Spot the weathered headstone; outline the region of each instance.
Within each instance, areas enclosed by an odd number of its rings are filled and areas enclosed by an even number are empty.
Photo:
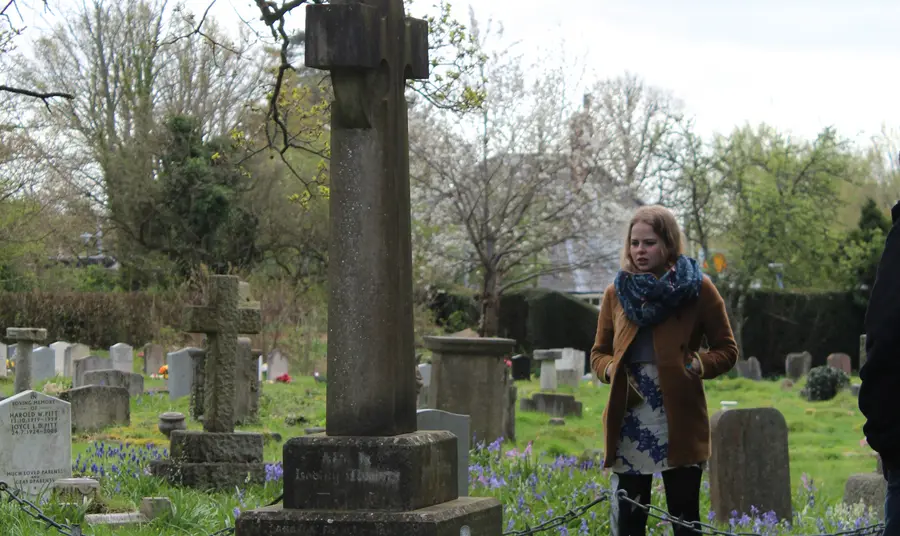
[[[531,360],[527,355],[521,354],[512,357],[512,377],[514,381],[529,381],[531,378]]]
[[[91,355],[89,346],[79,343],[75,343],[67,346],[64,352],[64,376],[74,379],[75,374],[74,365],[77,360],[82,359]]]
[[[422,380],[422,386],[417,399],[417,408],[429,408],[431,404],[431,401],[429,397],[431,383],[432,369],[432,364],[418,364],[418,370]]]
[[[848,505],[854,505],[862,502],[867,508],[874,509],[878,516],[883,519],[884,511],[884,506],[887,489],[887,483],[883,475],[876,473],[861,473],[850,475],[846,483],[843,498],[843,502]]]
[[[84,375],[88,372],[98,370],[111,369],[111,363],[110,359],[92,355],[73,361],[74,374],[73,375],[73,387],[80,387],[86,385]]]
[[[573,349],[575,348],[562,348],[562,358],[556,362],[558,383],[575,388],[579,386],[581,379],[585,375],[586,361],[586,355],[584,351]]]
[[[143,348],[143,370],[145,375],[157,374],[159,370],[165,363],[163,345],[152,343],[148,343]]]
[[[859,352],[859,364],[858,369],[861,371],[867,360],[867,355],[866,344],[867,338],[866,334],[860,335]]]
[[[812,362],[812,355],[808,352],[805,351],[800,353],[791,353],[786,356],[785,368],[787,378],[796,381],[808,374],[811,368]]]
[[[125,372],[134,372],[134,363],[133,365],[134,356],[133,347],[125,343],[116,343],[109,349],[110,357],[112,362],[113,368]]]
[[[541,362],[540,377],[540,387],[542,390],[555,391],[558,387],[558,378],[556,366],[556,361],[562,358],[562,350],[533,350],[533,360]]]
[[[490,443],[501,437],[513,441],[515,437],[508,437],[507,420],[509,389],[512,381],[504,361],[514,349],[515,341],[511,339],[497,338],[446,337],[424,337],[424,344],[432,353],[431,393],[434,409],[470,416],[472,433],[478,442]]]
[[[7,377],[8,373],[7,362],[8,357],[7,344],[0,342],[0,377]]]
[[[582,403],[576,400],[574,396],[570,395],[555,393],[543,393],[539,392],[532,395],[531,399],[522,399],[520,403],[520,409],[524,411],[534,411],[544,413],[556,417],[566,417],[571,415],[581,417],[582,415]]]
[[[86,372],[83,377],[84,385],[96,385],[116,387],[122,387],[126,389],[131,397],[136,397],[144,393],[144,379],[141,374],[133,373],[128,373],[114,369],[100,369]]]
[[[173,431],[171,435],[170,458],[151,463],[151,472],[166,479],[172,484],[204,489],[227,489],[249,483],[264,483],[266,474],[263,459],[263,435],[255,433],[235,433],[235,394],[238,351],[238,334],[258,334],[261,329],[260,303],[249,300],[249,286],[234,276],[210,276],[207,305],[187,307],[185,318],[185,331],[192,333],[207,333],[208,346],[204,361],[204,389],[203,432]]]
[[[60,397],[71,404],[72,426],[72,431],[78,433],[96,431],[112,426],[128,426],[130,422],[130,398],[127,390],[123,387],[115,387],[96,385],[87,385],[62,392]]]
[[[13,487],[31,494],[37,494],[50,487],[55,480],[72,477],[71,434],[71,412],[69,403],[38,392],[29,390],[0,401],[0,479]]]
[[[763,513],[773,511],[779,519],[792,519],[791,493],[787,424],[782,414],[775,408],[753,408],[749,409],[732,409],[717,412],[711,419],[711,456],[709,461],[710,509],[714,511],[717,519],[728,519],[732,511],[749,514],[753,506]]]
[[[188,347],[167,354],[167,363],[168,369],[167,388],[169,392],[170,400],[176,400],[182,397],[191,395],[194,381],[193,374],[193,354],[205,352],[202,348]]]
[[[461,415],[434,409],[419,409],[417,413],[417,430],[447,430],[457,437],[458,491],[459,496],[468,496],[469,461],[470,441],[470,417],[466,415]]]
[[[205,405],[206,372],[205,372],[207,352],[204,348],[204,351],[191,353],[192,384],[189,404],[191,418],[195,420],[200,420],[204,413]]]
[[[42,382],[56,376],[55,361],[55,353],[52,348],[41,346],[33,350],[31,357],[31,369],[33,386],[40,390]]]
[[[271,381],[285,374],[289,374],[289,368],[288,359],[284,356],[282,354],[280,350],[276,348],[269,353],[267,361],[267,373],[266,378]]]
[[[46,339],[47,333],[45,329],[35,328],[19,328],[13,327],[7,328],[6,335],[7,339],[16,340],[16,361],[15,370],[16,370],[14,387],[15,393],[20,393],[31,389],[33,373],[32,372],[32,354],[35,342],[39,342]]]
[[[292,438],[284,444],[284,507],[243,512],[236,521],[236,536],[257,536],[273,534],[434,535],[491,535],[501,533],[502,506],[493,498],[458,497],[456,439],[448,431],[417,431],[416,412],[407,113],[405,79],[428,77],[427,23],[404,17],[403,0],[375,0],[306,6],[306,66],[330,70],[335,97],[331,110],[331,146],[328,344],[327,434]],[[492,379],[470,374],[468,383],[503,383],[508,376],[503,359],[496,357],[500,370],[490,367]],[[433,361],[432,380],[438,409],[441,395],[441,366]],[[475,355],[467,356],[474,361],[492,361]],[[504,386],[502,403],[509,394]]]
[[[70,345],[70,343],[63,341],[56,341],[48,346],[53,350],[55,359],[54,365],[55,375],[64,376],[66,372],[66,365],[65,358],[66,350]]]
[[[840,370],[849,376],[852,375],[852,368],[850,356],[844,353],[832,353],[827,357],[826,362],[827,366]]]
[[[745,360],[739,360],[736,364],[736,366],[739,376],[754,381],[762,381],[762,376],[761,365],[759,361],[754,355]]]

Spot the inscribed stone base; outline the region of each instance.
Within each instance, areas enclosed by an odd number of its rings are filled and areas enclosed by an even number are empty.
[[[520,409],[524,411],[534,411],[544,413],[556,417],[566,417],[572,415],[582,417],[582,403],[576,400],[573,395],[569,395],[550,393],[534,393],[531,399],[522,399],[520,403]]]
[[[171,485],[180,486],[203,490],[233,490],[236,486],[242,489],[249,484],[264,484],[266,475],[265,463],[227,463],[223,462],[211,463],[179,462],[171,460],[157,460],[150,463],[150,470],[153,475],[163,479]]]
[[[502,532],[502,506],[496,499],[462,497],[455,500],[416,510],[404,512],[298,510],[284,509],[278,506],[243,512],[236,521],[236,536],[458,536],[462,535],[483,536],[499,536]]]
[[[879,518],[883,519],[884,513],[884,506],[887,489],[887,483],[883,475],[875,473],[851,474],[845,485],[843,500],[845,504],[852,505],[862,502],[866,507],[874,509]]]
[[[435,431],[422,431],[394,436],[379,437],[318,435],[297,437],[288,440],[283,447],[284,473],[284,505],[286,509],[411,511],[458,499],[457,458],[457,438],[447,430]]]

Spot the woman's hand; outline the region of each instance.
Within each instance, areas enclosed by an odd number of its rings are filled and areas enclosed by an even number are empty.
[[[604,374],[607,381],[609,381],[611,380],[610,375],[612,364],[613,363],[609,363],[605,369]]]
[[[690,363],[687,368],[693,373],[698,376],[702,376],[702,366],[697,353],[694,352],[692,359]]]

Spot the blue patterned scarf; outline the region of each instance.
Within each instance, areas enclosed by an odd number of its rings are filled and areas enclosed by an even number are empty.
[[[614,282],[617,295],[627,317],[639,327],[651,326],[661,322],[680,305],[687,300],[699,296],[703,275],[697,261],[684,255],[680,255],[674,266],[658,279],[655,275],[648,273],[633,273],[622,270],[618,273]]]

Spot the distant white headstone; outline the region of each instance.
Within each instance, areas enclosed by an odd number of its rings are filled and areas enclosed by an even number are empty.
[[[65,351],[64,362],[64,375],[67,377],[74,377],[75,372],[74,368],[74,364],[76,360],[82,359],[91,355],[89,346],[80,343],[76,343],[68,346]]]
[[[7,377],[8,373],[7,366],[7,358],[8,360],[7,345],[4,343],[0,343],[0,377]]]
[[[52,348],[41,346],[33,350],[31,358],[32,378],[32,386],[40,389],[40,382],[52,378],[56,375],[55,362],[55,353]]]
[[[55,480],[72,477],[71,434],[71,407],[69,403],[29,389],[0,402],[0,480],[7,482],[13,487],[34,495],[49,487]]]
[[[469,455],[470,445],[470,416],[457,414],[435,409],[422,409],[417,411],[417,430],[447,430],[454,434],[457,438],[458,488],[459,496],[468,496]]]
[[[54,365],[55,375],[64,376],[66,371],[65,356],[66,350],[70,345],[70,343],[63,341],[56,341],[48,346],[54,351]]]
[[[281,354],[279,349],[274,349],[268,356],[267,380],[273,380],[285,374],[289,374],[288,359]]]
[[[170,400],[174,400],[191,394],[193,382],[193,366],[191,352],[192,348],[183,348],[175,352],[168,353],[166,357],[166,361],[168,369],[168,375],[167,386],[169,393]]]
[[[110,356],[112,363],[114,369],[129,373],[133,372],[133,347],[125,343],[118,343],[110,347]]]

